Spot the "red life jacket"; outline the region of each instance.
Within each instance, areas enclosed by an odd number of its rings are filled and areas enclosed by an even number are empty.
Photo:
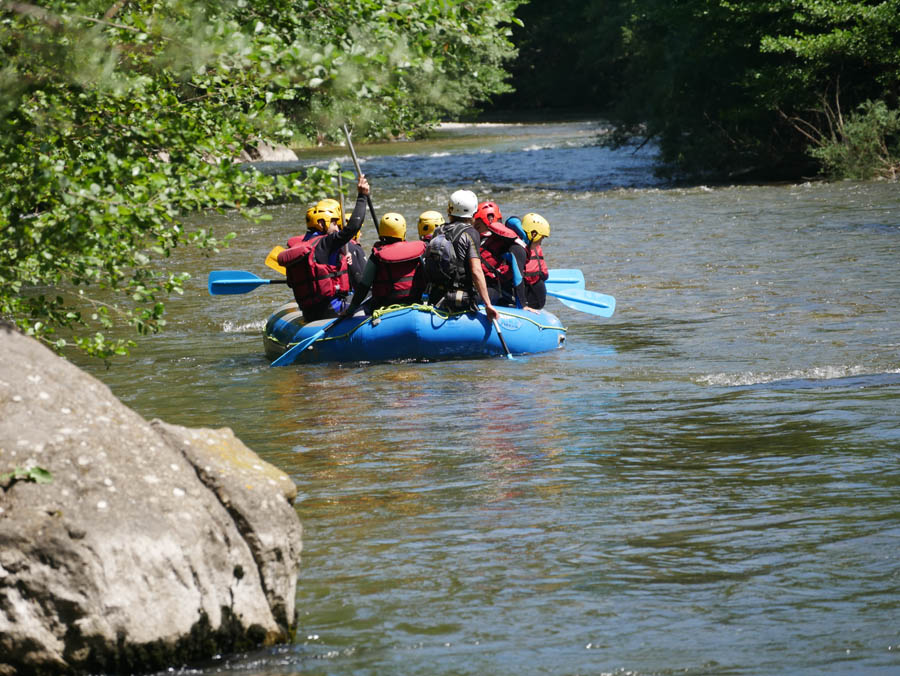
[[[504,255],[515,240],[496,235],[492,235],[482,240],[480,251],[483,272],[488,282],[507,281],[512,280],[512,270],[508,261]]]
[[[376,242],[372,250],[372,257],[376,265],[376,272],[371,291],[374,306],[378,307],[394,304],[401,304],[417,301],[423,289],[415,288],[415,274],[421,263],[421,257],[424,253],[426,245],[420,241],[399,241],[391,243]]]
[[[544,260],[542,248],[539,242],[536,244],[530,244],[526,249],[527,257],[525,266],[524,277],[525,284],[530,286],[535,284],[539,281],[546,279],[549,274],[548,268]]]
[[[301,308],[315,306],[349,292],[350,286],[346,256],[341,255],[337,256],[338,264],[334,265],[318,263],[315,259],[315,247],[325,235],[317,235],[308,240],[296,242],[294,246],[279,253],[277,259],[279,264],[285,266],[288,286],[292,288],[296,299]],[[293,237],[292,242],[297,240]]]

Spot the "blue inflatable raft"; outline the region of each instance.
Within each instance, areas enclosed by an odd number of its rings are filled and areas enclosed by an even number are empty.
[[[295,363],[334,362],[367,362],[405,360],[434,360],[504,355],[505,351],[492,324],[482,312],[448,314],[429,305],[418,304],[383,308],[368,316],[361,312],[336,322],[297,359]],[[516,354],[543,352],[561,348],[565,345],[566,330],[556,316],[545,310],[538,313],[512,308],[498,308],[502,333],[511,353]],[[322,320],[305,324],[296,303],[291,302],[278,308],[268,319],[264,333],[264,344],[267,358],[275,360],[291,347],[310,337],[334,320]]]

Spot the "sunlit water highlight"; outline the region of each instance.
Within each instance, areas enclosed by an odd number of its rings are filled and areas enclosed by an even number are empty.
[[[293,477],[300,491],[297,507],[305,526],[304,563],[298,594],[299,627],[295,644],[216,660],[195,674],[795,674],[900,672],[900,313],[896,310],[900,281],[900,194],[895,183],[854,183],[672,188],[653,178],[651,149],[609,151],[591,145],[598,124],[569,124],[453,128],[433,142],[359,148],[378,212],[400,211],[411,225],[424,209],[444,210],[449,191],[464,186],[498,202],[506,215],[538,210],[553,224],[546,252],[552,267],[582,268],[589,288],[617,296],[618,310],[611,320],[598,320],[549,302],[570,331],[565,350],[520,359],[268,369],[259,334],[265,316],[287,296],[284,287],[264,287],[244,296],[209,297],[204,286],[208,269],[246,269],[266,278],[265,254],[301,229],[305,204],[267,207],[273,221],[249,225],[234,215],[197,217],[194,222],[240,233],[235,245],[213,260],[190,254],[172,263],[196,275],[185,296],[170,303],[170,331],[143,343],[128,361],[91,369],[142,415],[194,426],[231,426],[248,445]],[[303,160],[324,163],[345,153],[321,149]],[[367,222],[362,239],[371,245],[375,229]]]

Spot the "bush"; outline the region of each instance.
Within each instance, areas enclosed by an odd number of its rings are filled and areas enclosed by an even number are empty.
[[[835,178],[860,179],[864,180],[878,177],[896,179],[900,170],[900,110],[890,108],[882,101],[866,101],[845,119],[839,115],[834,116],[834,124],[830,137],[822,137],[809,153],[821,162],[827,174]]]

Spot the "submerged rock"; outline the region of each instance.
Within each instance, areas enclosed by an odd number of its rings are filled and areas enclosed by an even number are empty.
[[[294,602],[301,547],[301,525],[292,504],[297,489],[287,475],[260,459],[227,429],[191,429],[144,419],[118,401],[104,384],[8,326],[0,324],[0,674],[24,674],[153,670],[207,658],[216,654],[289,640],[295,619]],[[41,473],[27,470],[36,466],[50,471],[51,483],[37,483]]]

